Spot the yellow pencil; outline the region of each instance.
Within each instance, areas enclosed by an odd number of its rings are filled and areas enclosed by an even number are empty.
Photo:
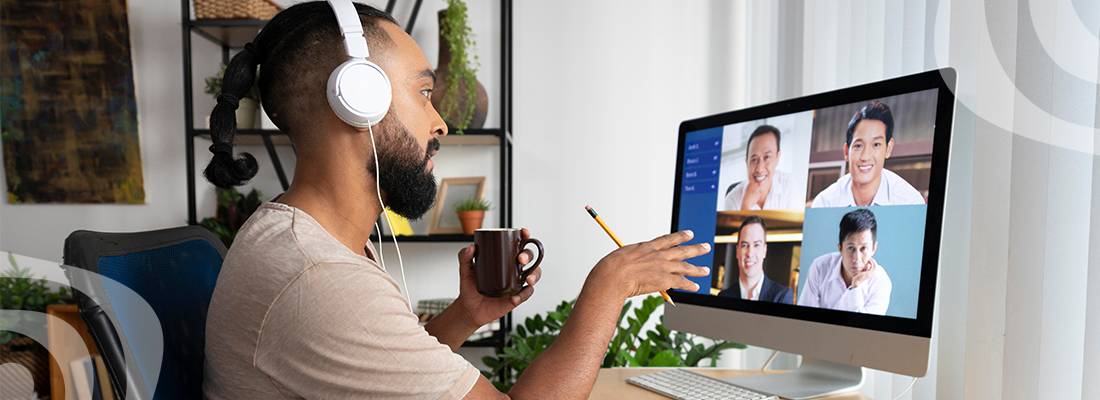
[[[616,244],[620,248],[624,246],[623,244],[611,230],[602,220],[591,206],[586,205],[586,209],[589,213],[602,228],[611,238]],[[659,292],[664,299],[669,303],[675,306],[675,304],[669,295],[665,291],[661,290]]]

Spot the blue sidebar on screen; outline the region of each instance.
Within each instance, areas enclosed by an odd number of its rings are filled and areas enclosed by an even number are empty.
[[[722,138],[723,126],[687,133],[683,160],[683,175],[681,179],[678,230],[691,229],[695,236],[687,244],[710,243],[713,248],[717,218],[717,203],[719,174],[722,146]],[[690,264],[713,268],[713,253],[685,260]],[[711,277],[688,277],[700,286],[698,293],[709,294]]]

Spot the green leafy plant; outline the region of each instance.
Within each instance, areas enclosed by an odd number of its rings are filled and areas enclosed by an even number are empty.
[[[471,197],[454,205],[456,212],[471,211],[487,211],[491,209],[491,202],[487,200]]]
[[[31,272],[30,267],[20,268],[17,263],[13,254],[9,252],[7,257],[11,267],[0,276],[0,310],[24,310],[45,313],[47,306],[61,303],[69,297],[69,289],[63,285],[56,291],[51,290],[48,286],[45,278],[35,279]],[[39,314],[13,313],[10,318],[0,319],[0,344],[6,344],[12,339],[24,336],[7,330],[27,319],[35,318],[32,323],[45,323],[45,319]],[[41,317],[41,321],[36,319]]]
[[[217,74],[213,76],[205,78],[205,82],[204,93],[209,94],[216,97],[221,94],[223,77],[227,66],[224,64],[220,64],[220,68]],[[247,92],[245,97],[260,102],[260,97],[258,87],[254,81],[254,83],[250,90]]]
[[[209,230],[217,236],[227,248],[231,246],[237,232],[247,219],[258,209],[262,202],[260,199],[262,195],[259,191],[254,189],[246,195],[242,195],[235,189],[226,189],[216,188],[217,206],[215,217],[208,217],[200,221],[199,225]]]
[[[473,49],[476,45],[471,29],[467,23],[467,6],[463,0],[447,0],[448,7],[444,11],[444,16],[440,21],[440,34],[450,46],[452,60],[448,67],[449,73],[445,79],[446,85],[441,102],[443,109],[441,115],[456,115],[457,121],[449,121],[456,129],[456,134],[462,134],[472,120],[476,103],[476,78],[478,59],[476,54],[472,54],[473,62],[468,61]],[[455,109],[459,106],[458,98],[460,85],[464,85],[466,98],[464,109]]]
[[[657,295],[643,299],[639,308],[634,308],[633,316],[627,316],[633,304],[628,302],[623,306],[618,322],[618,328],[610,343],[602,363],[603,368],[617,367],[664,366],[668,367],[697,366],[704,360],[710,360],[710,366],[715,366],[723,350],[734,348],[746,348],[741,344],[719,341],[708,344],[699,340],[703,337],[686,333],[672,331],[664,327],[662,315],[652,330],[642,330],[655,310],[665,301]],[[529,364],[553,343],[572,310],[575,300],[562,303],[544,317],[540,314],[526,319],[511,335],[512,343],[495,356],[483,357],[483,362],[492,370],[482,372],[500,391],[508,391]],[[503,369],[510,369],[509,379],[501,382],[499,375]],[[625,317],[628,324],[622,325]]]

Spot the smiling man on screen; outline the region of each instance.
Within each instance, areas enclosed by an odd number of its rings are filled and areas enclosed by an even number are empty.
[[[894,119],[891,110],[886,104],[876,101],[872,101],[855,114],[848,126],[844,151],[844,157],[849,172],[821,192],[814,198],[811,207],[846,207],[888,205],[902,205],[925,204],[925,199],[914,187],[895,173],[884,168],[884,163],[891,155],[894,145],[893,131],[894,127]]]

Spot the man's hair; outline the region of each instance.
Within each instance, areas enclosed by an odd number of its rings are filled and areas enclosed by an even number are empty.
[[[846,238],[851,234],[870,230],[873,241],[877,241],[877,224],[874,213],[867,209],[858,209],[845,214],[842,218],[839,225],[840,230],[838,243],[843,243]]]
[[[741,239],[740,235],[747,226],[754,224],[759,224],[766,234],[767,229],[764,221],[760,216],[752,215],[745,219],[742,223],[738,231],[738,241],[742,240]]]
[[[297,135],[316,123],[315,113],[328,107],[326,95],[328,75],[347,58],[337,21],[331,6],[324,1],[313,1],[294,5],[281,12],[265,25],[253,41],[233,57],[225,70],[221,93],[211,115],[212,159],[204,171],[205,178],[220,188],[229,188],[242,185],[254,177],[258,168],[255,158],[250,154],[242,152],[236,159],[232,154],[232,144],[236,131],[235,111],[238,99],[243,98],[255,81],[259,88],[263,108],[278,128],[295,140]],[[389,14],[367,5],[354,4],[364,28],[364,36],[374,55],[393,47],[392,40],[380,25],[382,20],[397,24]],[[262,67],[257,81],[257,66]]]
[[[855,128],[862,120],[876,120],[882,122],[885,126],[886,141],[889,142],[892,138],[892,133],[894,126],[894,120],[890,107],[883,103],[878,101],[872,101],[856,113],[848,124],[845,146],[850,146]]]
[[[775,135],[776,141],[776,147],[778,152],[780,142],[780,133],[779,129],[771,125],[766,125],[766,124],[758,127],[754,130],[750,136],[746,145],[746,159],[750,156],[747,149],[751,146],[751,142],[756,138],[763,135],[771,133]]]

